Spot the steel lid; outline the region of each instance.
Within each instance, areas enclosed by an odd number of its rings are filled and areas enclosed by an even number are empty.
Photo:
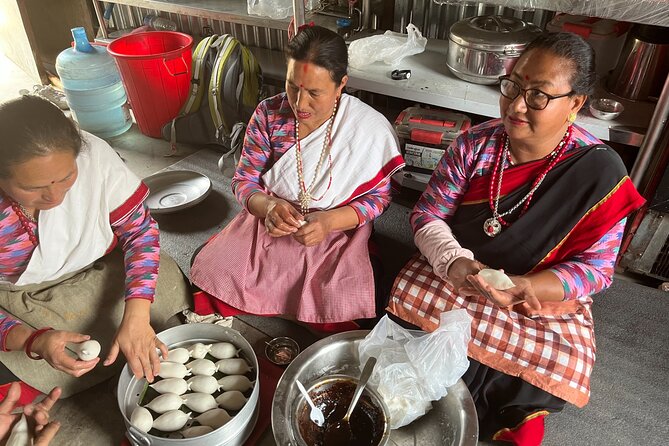
[[[449,38],[455,43],[464,47],[488,51],[495,51],[508,53],[515,52],[519,53],[535,38],[542,33],[541,29],[535,25],[514,17],[509,17],[493,15],[468,18],[457,22],[450,27]]]

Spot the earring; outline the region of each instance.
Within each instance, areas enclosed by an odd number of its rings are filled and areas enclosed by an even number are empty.
[[[573,112],[569,114],[568,121],[571,124],[575,122],[577,116],[575,112],[574,114]]]

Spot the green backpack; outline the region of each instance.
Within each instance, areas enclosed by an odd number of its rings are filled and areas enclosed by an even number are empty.
[[[176,153],[176,143],[201,144],[212,145],[229,155],[241,152],[246,126],[262,96],[262,71],[251,51],[238,40],[232,36],[226,34],[206,36],[197,46],[193,54],[191,83],[189,95],[178,116],[162,128],[162,137],[171,142],[172,153]]]

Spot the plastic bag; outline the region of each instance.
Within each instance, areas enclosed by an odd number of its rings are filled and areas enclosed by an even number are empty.
[[[423,52],[427,43],[427,38],[423,37],[420,31],[411,23],[406,27],[408,35],[387,31],[382,35],[377,35],[368,37],[353,41],[349,46],[349,65],[354,68],[361,68],[377,61],[382,61],[387,64],[393,66],[397,66],[405,57]]]
[[[292,0],[247,0],[247,10],[248,14],[269,17],[273,19],[282,19],[293,15],[293,9]]]
[[[471,337],[471,318],[463,308],[442,313],[440,319],[440,326],[432,333],[415,335],[397,324],[385,316],[359,345],[359,354],[361,365],[371,356],[377,357],[377,363],[369,382],[381,395],[389,410],[391,428],[395,429],[407,425],[431,409],[431,402],[440,399],[447,394],[447,388],[455,384],[468,368],[467,347]]]

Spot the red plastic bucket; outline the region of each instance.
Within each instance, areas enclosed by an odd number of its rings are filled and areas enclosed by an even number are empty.
[[[160,138],[162,126],[177,116],[188,95],[191,73],[191,69],[193,38],[187,34],[165,31],[157,31],[125,35],[108,44],[108,52],[115,58],[137,123],[141,132],[149,136]]]

